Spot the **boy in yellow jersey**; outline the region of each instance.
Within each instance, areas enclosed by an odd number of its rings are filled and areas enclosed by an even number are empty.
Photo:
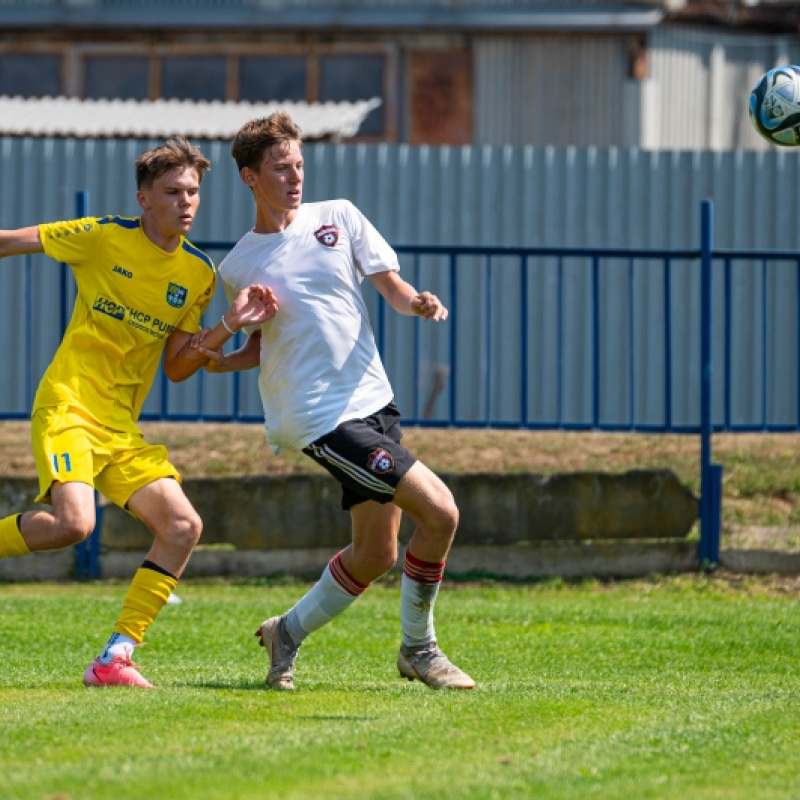
[[[42,253],[71,265],[78,289],[72,320],[36,394],[32,414],[32,442],[40,483],[38,502],[50,503],[52,511],[29,511],[0,519],[0,559],[64,547],[84,541],[95,528],[95,489],[148,525],[155,539],[143,565],[135,575],[108,644],[86,670],[83,681],[88,686],[124,685],[153,688],[132,663],[132,653],[172,592],[201,534],[202,522],[181,489],[179,473],[169,462],[166,448],[146,442],[136,423],[163,354],[165,373],[171,381],[183,381],[202,367],[206,359],[190,347],[191,336],[201,330],[201,318],[216,289],[213,262],[186,239],[199,205],[199,185],[210,164],[201,151],[179,136],[144,153],[136,159],[137,201],[143,212],[137,219],[111,216],[52,223],[0,232],[0,256]],[[210,335],[220,346],[240,328],[270,319],[277,309],[272,294],[251,285],[238,294]]]

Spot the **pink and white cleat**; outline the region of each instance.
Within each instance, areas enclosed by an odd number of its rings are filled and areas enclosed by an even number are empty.
[[[99,657],[94,659],[84,672],[83,680],[84,686],[91,687],[128,686],[146,689],[156,688],[137,671],[138,666],[131,661],[130,652],[123,655],[117,655],[107,664],[101,664]]]

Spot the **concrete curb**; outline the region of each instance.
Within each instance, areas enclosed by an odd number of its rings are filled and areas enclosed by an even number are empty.
[[[720,567],[735,573],[800,575],[800,551],[781,551],[757,549],[727,549],[720,552]]]
[[[76,558],[74,548],[70,547],[63,550],[33,553],[27,556],[0,560],[0,581],[7,582],[36,582],[43,581],[62,582],[74,579]]]
[[[697,571],[697,542],[626,542],[542,543],[511,545],[453,547],[447,565],[447,575],[451,577],[490,577],[502,579],[529,580],[552,577],[609,579],[641,577],[658,574],[679,574]],[[252,578],[286,575],[305,578],[318,576],[335,551],[328,548],[283,548],[261,551],[199,548],[192,556],[183,578],[233,577]],[[61,551],[42,553],[0,561],[0,582],[72,581],[75,576],[75,556],[73,547]],[[721,552],[720,567],[733,573],[800,575],[800,552],[729,549]],[[104,553],[100,557],[101,578],[129,580],[146,557],[146,551]],[[394,571],[398,571],[402,560],[402,552]]]
[[[560,576],[567,577],[628,577],[659,573],[690,572],[696,565],[696,544],[684,542],[671,543],[598,543],[586,544],[564,543],[509,546],[466,546],[453,548],[447,562],[447,571],[450,576],[491,576],[500,578],[525,579]],[[200,550],[194,553],[184,573],[185,577],[236,576],[245,577],[268,577],[280,575],[303,576],[318,575],[335,552],[325,548],[279,549],[264,551]],[[144,553],[116,553],[100,557],[104,577],[126,577],[131,575],[144,557]],[[402,561],[402,551],[393,570],[399,571]]]

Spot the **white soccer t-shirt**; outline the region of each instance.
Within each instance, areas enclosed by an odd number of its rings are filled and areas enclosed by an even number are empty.
[[[392,400],[393,392],[377,350],[360,286],[364,276],[399,269],[396,253],[352,202],[341,200],[302,204],[291,224],[282,232],[271,234],[246,233],[217,268],[230,301],[241,289],[252,284],[268,285],[276,296],[279,309],[275,317],[262,325],[259,387],[264,409],[267,440],[275,453],[288,448],[301,449],[347,420],[365,417],[376,412]]]

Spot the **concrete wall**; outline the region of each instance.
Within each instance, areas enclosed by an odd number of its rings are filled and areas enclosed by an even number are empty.
[[[602,473],[574,473],[544,477],[536,475],[444,475],[462,512],[459,530],[448,564],[449,574],[486,573],[520,578],[553,575],[630,575],[691,570],[696,567],[696,543],[685,541],[697,517],[697,499],[670,470],[640,470],[617,475]],[[350,542],[349,515],[341,510],[339,486],[326,475],[312,475],[275,479],[259,477],[219,480],[187,480],[183,487],[204,521],[204,534],[187,570],[187,576],[232,575],[251,577],[278,574],[311,575],[322,569],[332,555]],[[117,507],[104,505],[100,532],[102,577],[127,577],[132,575],[152,542],[151,534],[141,523]],[[0,580],[68,579],[72,574],[74,558],[69,550],[0,561]],[[31,508],[38,488],[34,479],[0,479],[0,516]],[[405,544],[414,530],[405,518],[400,539]]]

